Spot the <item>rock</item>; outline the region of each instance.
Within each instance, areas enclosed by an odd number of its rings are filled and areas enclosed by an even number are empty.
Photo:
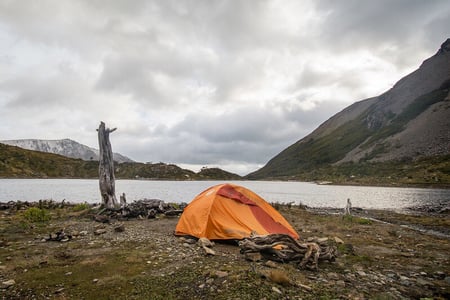
[[[95,236],[96,235],[100,235],[103,234],[107,232],[107,230],[103,228],[101,228],[94,231]]]
[[[273,291],[281,295],[282,294],[281,290],[274,286],[272,287],[272,291]]]
[[[214,246],[214,243],[212,242],[208,239],[203,237],[204,238],[200,238],[197,243],[200,247],[210,247]]]
[[[338,237],[334,237],[334,241],[338,244],[344,244],[344,241]]]
[[[265,263],[264,265],[271,268],[277,268],[278,264],[273,261],[270,260],[266,262]]]
[[[329,240],[328,237],[325,237],[321,238],[317,238],[315,242],[319,244],[323,244],[327,242]]]
[[[344,286],[346,285],[344,280],[338,280],[335,282],[336,286],[342,287],[346,287]]]
[[[440,279],[444,279],[446,276],[444,272],[440,271],[436,271],[433,275],[434,278]]]
[[[102,223],[109,223],[110,221],[110,217],[105,215],[95,215],[94,217],[94,221]]]
[[[14,285],[16,284],[14,283],[16,283],[14,279],[9,279],[11,280],[3,281],[2,284],[2,288],[8,288]]]
[[[357,271],[356,274],[357,272],[358,276],[363,277],[368,275],[363,271]]]
[[[100,280],[96,278],[91,281],[94,283],[96,283]]]
[[[124,224],[119,224],[115,226],[114,227],[114,231],[117,232],[123,232],[125,231],[125,227]]]
[[[221,278],[226,277],[228,276],[228,272],[222,271],[215,271],[214,274],[216,277]]]
[[[327,277],[334,280],[338,280],[339,279],[339,275],[337,273],[331,272],[327,274]]]
[[[202,247],[207,255],[216,255],[216,252],[210,248],[206,247],[205,245],[204,247]]]

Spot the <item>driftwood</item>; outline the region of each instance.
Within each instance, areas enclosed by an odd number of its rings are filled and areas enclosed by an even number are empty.
[[[112,149],[109,138],[110,133],[116,130],[116,128],[110,129],[105,127],[105,123],[101,121],[99,128],[97,129],[98,133],[99,149],[99,184],[102,201],[103,205],[107,208],[112,208],[118,206],[118,202],[115,195],[115,186],[114,167],[113,154]]]
[[[337,250],[335,246],[323,245],[313,242],[307,242],[301,243],[290,236],[285,234],[272,234],[270,235],[254,235],[239,242],[240,251],[243,254],[259,252],[264,257],[271,260],[282,262],[289,262],[291,261],[298,262],[300,268],[306,268],[318,270],[318,260],[326,260],[333,261],[337,255]]]
[[[171,204],[166,203],[162,200],[156,199],[142,199],[128,204],[126,204],[118,208],[105,208],[98,213],[94,218],[95,221],[106,223],[110,221],[111,218],[120,219],[143,218],[155,218],[159,214],[163,214],[167,216],[176,216],[181,214],[186,204],[180,204],[178,208]]]
[[[64,231],[64,229],[60,229],[62,230],[57,231],[55,235],[51,234],[48,235],[50,236],[44,239],[47,241],[53,241],[64,242],[68,241],[72,239],[72,235],[66,234]]]

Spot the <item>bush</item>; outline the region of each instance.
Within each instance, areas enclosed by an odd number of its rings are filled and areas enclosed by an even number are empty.
[[[362,225],[370,225],[372,224],[372,220],[365,218],[358,217],[350,215],[343,215],[342,218],[345,223],[354,223]]]
[[[25,219],[29,222],[34,223],[41,223],[48,222],[50,219],[50,215],[48,211],[44,209],[42,209],[35,207],[31,207],[26,210],[23,215]]]
[[[79,204],[78,204],[73,207],[73,211],[75,211],[76,212],[85,210],[90,209],[90,208],[89,204],[85,203],[81,203]]]

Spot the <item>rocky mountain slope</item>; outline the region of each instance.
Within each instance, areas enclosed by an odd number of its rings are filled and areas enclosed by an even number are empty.
[[[400,162],[407,168],[406,162],[412,164],[416,161],[430,159],[440,162],[449,160],[450,146],[450,39],[447,39],[435,55],[424,61],[418,69],[400,80],[391,89],[379,96],[354,103],[325,122],[309,135],[290,146],[273,158],[262,168],[246,176],[251,179],[295,177],[302,179],[312,179],[323,178],[324,172],[339,172],[345,169],[359,168],[363,165],[382,167],[388,164],[395,169],[395,162]],[[445,174],[449,167],[447,163],[440,172]]]
[[[78,158],[86,161],[93,160],[98,161],[99,157],[99,150],[92,148],[69,139],[53,140],[27,139],[21,139],[19,140],[8,140],[0,141],[0,143],[19,147],[25,149],[43,152],[53,153],[72,158]],[[125,162],[132,162],[134,161],[118,153],[113,153],[114,160],[120,163]]]

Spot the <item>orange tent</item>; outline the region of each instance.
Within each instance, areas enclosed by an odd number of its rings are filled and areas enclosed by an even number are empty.
[[[212,240],[241,239],[248,237],[253,232],[259,235],[278,233],[287,234],[298,240],[299,236],[289,223],[270,204],[253,192],[241,186],[230,184],[221,184],[209,188],[198,195],[192,201],[184,210],[176,227],[175,235],[188,235],[200,238],[205,237]]]

